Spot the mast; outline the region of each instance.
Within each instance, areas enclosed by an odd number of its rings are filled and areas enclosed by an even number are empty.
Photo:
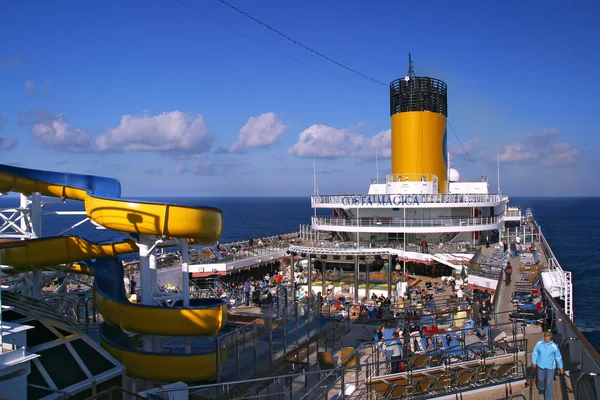
[[[500,183],[500,167],[499,158],[498,147],[497,149],[497,193],[500,194],[501,194]]]
[[[378,149],[376,148],[376,180],[377,185],[379,182],[379,172],[378,155]]]
[[[414,71],[412,58],[410,53],[408,54],[409,64],[408,62],[409,66],[407,76],[410,79],[415,78],[415,76],[416,76]]]
[[[317,183],[316,166],[316,160],[314,156],[313,159],[313,190],[314,196],[318,196],[318,187]]]

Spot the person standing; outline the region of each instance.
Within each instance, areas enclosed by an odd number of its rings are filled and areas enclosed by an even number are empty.
[[[403,372],[403,368],[401,366],[401,362],[403,355],[403,344],[400,338],[400,335],[398,331],[394,331],[392,334],[393,339],[386,341],[386,349],[391,351],[391,374]]]
[[[243,287],[245,298],[245,305],[248,306],[250,305],[250,300],[251,284],[249,278],[245,283]]]
[[[505,269],[506,281],[506,285],[507,287],[510,286],[511,282],[511,278],[513,270],[511,265],[509,261]]]
[[[543,339],[538,341],[535,346],[532,353],[532,361],[534,372],[537,368],[537,385],[539,394],[544,394],[544,400],[552,400],[553,384],[555,369],[558,368],[561,375],[564,371],[562,357],[558,345],[552,341],[552,332],[546,331]]]

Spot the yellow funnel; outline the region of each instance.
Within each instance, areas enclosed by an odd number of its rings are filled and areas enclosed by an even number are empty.
[[[408,77],[393,81],[390,85],[390,102],[392,153],[392,173],[396,182],[401,176],[403,181],[430,181],[437,179],[439,193],[447,193],[447,139],[446,128],[447,106],[447,85],[440,80],[427,77],[415,77],[410,68]]]

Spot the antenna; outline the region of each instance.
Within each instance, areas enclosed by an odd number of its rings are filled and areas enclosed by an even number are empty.
[[[318,196],[318,187],[317,183],[316,166],[316,160],[314,156],[313,158],[313,187],[314,195],[317,196]]]
[[[500,183],[500,166],[498,149],[497,147],[497,186],[498,194],[501,194]]]
[[[447,154],[448,165],[447,168],[447,191],[449,194],[450,184],[449,186],[450,180],[450,151],[448,151]]]
[[[379,181],[379,172],[378,155],[378,150],[376,147],[376,182],[378,185]]]
[[[407,81],[411,79],[416,77],[413,67],[413,63],[412,58],[410,52],[408,55],[409,65],[408,72],[406,78]]]

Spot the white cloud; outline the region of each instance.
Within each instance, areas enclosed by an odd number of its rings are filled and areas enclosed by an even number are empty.
[[[164,152],[172,155],[187,156],[203,154],[209,150],[213,139],[202,116],[192,116],[179,111],[174,111],[153,116],[146,115],[139,117],[124,114],[120,123],[115,129],[110,129],[93,140],[89,133],[81,129],[71,129],[66,116],[61,114],[55,116],[46,110],[38,108],[19,113],[19,123],[31,125],[30,133],[35,140],[44,147],[53,148],[60,151],[73,152],[90,151],[88,152],[149,151]]]
[[[26,80],[24,86],[27,91],[31,94],[34,94],[36,91],[36,87],[34,82],[30,80]]]
[[[300,133],[298,142],[289,149],[289,153],[302,157],[338,158],[339,157],[374,157],[377,148],[379,157],[387,158],[391,156],[391,129],[385,130],[373,136],[367,137],[357,132],[358,127],[342,129],[335,128],[324,125],[313,125]]]
[[[67,116],[60,114],[55,117],[51,117],[39,122],[34,123],[31,127],[31,135],[37,142],[43,146],[56,149],[58,151],[73,152],[90,151],[91,137],[89,133],[83,130],[79,129],[72,130],[70,125],[67,122]]]
[[[574,146],[566,142],[561,142],[557,141],[560,129],[554,128],[549,129],[542,129],[529,133],[523,143],[509,144],[499,153],[499,159],[504,162],[536,160],[546,165],[564,165],[575,164],[580,157],[580,150]]]
[[[545,162],[551,164],[557,164],[564,165],[573,164],[577,162],[580,156],[580,150],[577,148],[565,142],[558,142],[552,143],[548,151],[546,159],[545,157]]]
[[[198,115],[194,117],[180,111],[172,111],[153,116],[146,115],[139,117],[128,115],[123,115],[120,124],[116,127],[99,136],[95,142],[95,150],[100,151],[160,151],[178,155],[185,155],[200,154],[206,152],[210,149],[213,139],[202,116]]]
[[[0,137],[0,151],[3,150],[9,150],[13,148],[16,144],[17,143],[15,139],[13,138],[4,138]]]
[[[180,163],[177,167],[175,171],[175,175],[183,175],[188,174],[200,176],[211,176],[215,175],[215,163],[207,159],[204,158],[195,160],[189,168],[186,163]]]
[[[499,161],[504,162],[517,161],[521,161],[533,159],[537,157],[537,155],[527,150],[523,144],[510,144],[505,146],[503,150],[499,152],[498,157]]]
[[[482,150],[484,149],[485,145],[483,141],[478,137],[477,136],[470,139],[463,143],[463,146],[468,154],[473,158],[478,153]]]
[[[287,129],[287,125],[282,122],[272,111],[268,113],[264,113],[257,117],[250,117],[246,124],[241,128],[237,139],[230,148],[230,152],[242,152],[254,148],[267,147],[277,142],[281,136]]]

